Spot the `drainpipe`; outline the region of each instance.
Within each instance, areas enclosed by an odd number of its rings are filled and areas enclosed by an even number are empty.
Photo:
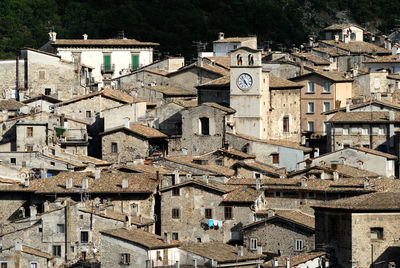
[[[71,221],[70,216],[71,218],[70,204],[70,200],[67,200],[66,202],[65,213],[65,261],[67,264],[70,258],[71,260]]]

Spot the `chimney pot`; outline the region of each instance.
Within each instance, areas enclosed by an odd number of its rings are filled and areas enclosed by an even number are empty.
[[[88,39],[88,35],[86,34],[81,35],[83,36],[83,40],[87,40]]]
[[[72,178],[66,178],[66,189],[71,189],[72,187]]]
[[[37,213],[37,209],[36,205],[33,205],[29,207],[30,209],[30,217],[32,218],[36,217]]]
[[[219,32],[218,35],[218,40],[223,40],[224,38],[224,33],[223,32]]]
[[[126,178],[125,177],[122,181],[122,188],[124,189],[128,188],[128,179]]]
[[[258,178],[256,180],[256,190],[259,191],[261,187],[261,180],[262,179]]]
[[[82,181],[82,189],[88,189],[88,178],[83,178]]]
[[[238,255],[239,257],[243,257],[243,246],[238,246]]]
[[[169,233],[168,232],[164,232],[164,242],[166,243],[170,243]]]
[[[95,176],[95,179],[99,179],[100,178],[101,170],[99,168],[95,168],[95,173],[94,171],[95,175],[94,173]]]

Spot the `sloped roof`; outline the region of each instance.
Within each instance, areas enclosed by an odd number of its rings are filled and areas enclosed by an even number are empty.
[[[62,101],[56,98],[52,97],[48,95],[41,94],[36,96],[22,101],[22,103],[30,103],[37,100],[43,99],[48,101],[52,103],[57,103],[62,102]]]
[[[272,89],[285,89],[302,88],[303,86],[303,85],[274,75],[270,74],[269,77],[269,87]]]
[[[224,202],[243,203],[254,203],[258,197],[262,194],[263,191],[261,190],[258,191],[252,187],[240,186],[236,186],[236,189],[227,194],[224,200]]]
[[[172,72],[167,75],[168,77],[173,76],[182,72],[190,70],[192,68],[196,68],[210,72],[223,76],[227,75],[229,74],[229,70],[226,69],[226,68],[208,64],[205,63],[201,65],[199,65],[196,63],[192,63],[192,64],[185,66],[182,67],[174,72]]]
[[[385,106],[392,108],[397,109],[400,111],[400,105],[396,104],[392,102],[386,101],[380,100],[382,101],[374,100],[369,100],[371,101],[366,101],[362,103],[350,105],[350,111],[355,109],[363,107],[368,106],[375,104]],[[340,108],[333,109],[323,113],[321,113],[325,115],[330,114],[341,111],[346,111],[346,107],[342,107]]]
[[[275,212],[275,215],[269,218],[258,221],[250,224],[243,227],[243,229],[247,229],[252,228],[262,223],[268,222],[272,220],[274,220],[278,218],[299,224],[306,227],[310,229],[314,229],[315,227],[315,218],[312,216],[306,214],[298,210],[280,210]]]
[[[391,54],[391,51],[373,44],[371,43],[360,41],[354,41],[348,42],[346,43],[341,41],[337,42],[334,40],[321,40],[320,43],[333,47],[337,47],[340,49],[348,51],[355,54],[366,53],[370,54],[374,53],[383,54]]]
[[[331,64],[330,61],[327,60],[309,53],[292,53],[293,56],[301,58],[305,60],[310,61],[315,64],[318,65],[329,65]]]
[[[390,154],[382,152],[381,152],[377,150],[372,149],[363,147],[350,147],[353,149],[358,150],[363,152],[380,156],[393,160],[396,160],[397,158],[397,156]]]
[[[160,75],[165,76],[169,73],[167,72],[162,70],[149,68],[144,69],[142,70],[145,71],[156,74]]]
[[[169,137],[165,134],[154,128],[150,127],[140,124],[130,124],[128,128],[124,126],[113,128],[99,134],[100,135],[102,136],[110,134],[115,132],[124,131],[130,132],[134,134],[138,135],[146,139],[162,138],[166,138]]]
[[[165,94],[163,95],[172,96],[191,96],[195,97],[196,95],[197,94],[193,92],[176,86],[145,86],[146,89],[153,90]]]
[[[209,180],[208,182],[204,182],[203,180],[197,179],[191,178],[193,179],[186,180],[180,183],[179,183],[165,187],[160,188],[160,192],[164,192],[177,187],[181,187],[191,185],[197,185],[202,187],[211,189],[222,193],[223,194],[228,193],[228,192],[233,190],[234,188],[228,185],[227,185]]]
[[[219,39],[212,42],[215,43],[224,43],[241,42],[247,41],[249,40],[257,38],[255,37],[226,37],[228,38]]]
[[[196,88],[200,89],[205,88],[216,88],[227,87],[229,90],[230,84],[230,75],[226,75],[226,76],[221,77],[211,81],[207,82],[196,87]]]
[[[278,262],[278,267],[286,267],[286,259],[289,258],[290,262],[290,268],[295,267],[306,262],[322,256],[326,255],[326,252],[312,251],[310,252],[305,252],[298,255],[289,257],[285,256],[277,258]],[[263,268],[273,268],[272,261],[274,260],[270,260],[262,265]]]
[[[262,259],[266,256],[262,255],[258,255],[249,251],[245,248],[243,248],[243,256],[241,257],[238,256],[238,250],[236,247],[220,242],[209,242],[207,243],[189,243],[182,245],[181,249],[207,258],[216,260],[219,263],[240,262],[250,260]]]
[[[175,240],[171,240],[170,243],[166,243],[161,236],[156,235],[139,229],[133,229],[119,228],[111,230],[101,231],[101,234],[110,236],[134,243],[142,246],[150,250],[154,249],[158,249],[178,247],[183,243]]]
[[[36,256],[48,259],[52,259],[53,257],[52,255],[45,252],[40,251],[40,250],[29,247],[25,245],[22,246],[22,251],[25,253]]]
[[[360,29],[365,30],[360,26],[355,24],[349,23],[347,24],[334,24],[327,27],[323,29],[324,31],[337,30],[341,30],[352,27],[356,27]]]
[[[232,108],[228,107],[212,102],[208,102],[200,104],[203,105],[215,108],[223,111],[227,113],[228,114],[232,114],[236,112],[237,111]]]
[[[108,46],[156,46],[160,45],[158,43],[148,42],[142,42],[135,39],[129,39],[123,38],[125,39],[86,39],[88,40],[80,39],[56,39],[58,40],[52,42],[53,47],[54,46]]]
[[[387,111],[374,111],[372,112],[337,112],[332,118],[328,120],[328,122],[343,123],[372,123],[370,122],[379,123],[400,122],[400,112],[394,112],[395,117],[393,121],[389,121],[389,112]]]
[[[214,57],[205,57],[205,58],[210,60],[214,62],[216,64],[225,68],[228,69],[230,68],[231,60],[230,56],[216,56]]]
[[[256,158],[255,155],[251,155],[243,152],[239,150],[232,148],[227,149],[223,148],[221,148],[217,150],[219,151],[219,152],[242,159],[254,159]]]
[[[354,80],[351,78],[346,78],[344,72],[328,71],[319,71],[315,70],[312,72],[308,73],[298,76],[292,78],[289,80],[296,81],[308,76],[315,75],[322,77],[337,83],[340,82],[351,82]]]
[[[375,192],[377,193],[372,193],[358,196],[330,201],[313,206],[315,208],[322,208],[337,209],[355,211],[400,211],[400,192]]]
[[[373,59],[366,60],[362,63],[400,63],[400,58],[399,60],[398,55],[387,55],[385,56],[377,57]]]
[[[254,160],[252,161],[240,161],[235,165],[256,170],[267,173],[275,177],[280,177],[281,173],[277,171],[277,168],[271,166]]]
[[[9,99],[7,100],[0,100],[0,109],[1,111],[8,110],[16,110],[24,106],[25,106],[25,104],[17,101],[13,99]]]
[[[329,55],[334,57],[347,55],[347,53],[341,51],[334,48],[328,47],[315,47],[311,49],[318,52],[320,52],[325,53]]]

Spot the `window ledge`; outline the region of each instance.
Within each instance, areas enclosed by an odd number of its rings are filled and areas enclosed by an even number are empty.
[[[312,115],[316,113],[312,112],[307,112],[306,114],[308,115]]]
[[[321,92],[321,94],[331,94],[333,92]]]
[[[305,94],[315,94],[315,92],[305,92]]]

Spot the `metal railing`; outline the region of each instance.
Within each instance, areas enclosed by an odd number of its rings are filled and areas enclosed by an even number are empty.
[[[108,65],[102,64],[101,67],[101,72],[104,73],[113,73],[115,70],[115,64],[106,64]]]

